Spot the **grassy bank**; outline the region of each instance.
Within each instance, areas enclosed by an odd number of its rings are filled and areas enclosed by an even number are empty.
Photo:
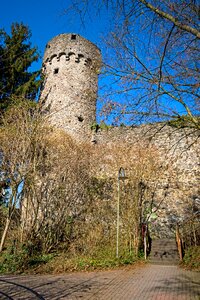
[[[115,257],[114,253],[107,251],[99,251],[98,254],[88,255],[73,255],[68,253],[62,252],[54,252],[56,253],[29,256],[23,248],[20,252],[16,253],[12,253],[11,251],[7,251],[2,254],[0,258],[0,274],[20,274],[24,273],[35,274],[54,274],[77,271],[89,271],[107,269],[117,268],[121,266],[137,264],[136,263],[144,262],[142,253],[138,258],[132,254],[124,254],[118,258]]]
[[[183,260],[181,264],[182,267],[192,270],[200,271],[200,246],[194,246],[189,248],[188,248],[185,253]]]

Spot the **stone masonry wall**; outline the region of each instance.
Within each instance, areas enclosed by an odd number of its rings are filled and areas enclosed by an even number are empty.
[[[129,145],[137,145],[141,143],[147,145],[153,145],[157,151],[159,161],[165,166],[166,170],[164,174],[162,173],[158,182],[155,197],[157,205],[162,202],[156,213],[157,215],[157,219],[152,226],[152,230],[157,237],[166,236],[167,237],[174,236],[175,227],[177,222],[181,222],[189,216],[194,209],[200,209],[200,156],[199,133],[194,133],[194,129],[180,129],[159,123],[152,125],[145,125],[132,128],[130,127],[112,127],[105,129],[100,129],[95,133],[93,133],[92,140],[93,143],[102,145],[102,152],[105,145],[110,145],[113,147],[118,144]]]
[[[91,124],[95,122],[96,118],[96,109],[97,87],[98,71],[101,64],[101,57],[100,50],[92,43],[78,35],[74,34],[62,34],[52,39],[46,46],[43,62],[43,72],[45,79],[40,99],[43,107],[43,112],[47,113],[50,122],[57,127],[61,128],[77,138],[87,140]]]

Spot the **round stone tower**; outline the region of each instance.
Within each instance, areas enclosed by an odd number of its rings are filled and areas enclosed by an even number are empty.
[[[43,64],[44,84],[41,92],[40,101],[42,105],[42,111],[48,115],[50,123],[59,128],[61,128],[76,138],[83,140],[89,140],[91,132],[90,127],[96,120],[96,103],[98,82],[98,75],[101,65],[101,54],[99,49],[94,44],[77,34],[60,34],[51,40],[46,46],[46,50],[44,55]]]

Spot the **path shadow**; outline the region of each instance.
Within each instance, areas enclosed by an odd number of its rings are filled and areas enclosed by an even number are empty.
[[[183,274],[177,277],[173,277],[168,279],[162,280],[159,279],[158,281],[158,285],[151,289],[150,292],[154,292],[156,291],[168,293],[174,293],[177,295],[187,295],[190,297],[194,297],[199,296],[199,300],[200,298],[200,283],[190,279],[192,278],[188,276]]]
[[[3,282],[1,283],[6,283],[7,285],[11,285],[15,287],[18,287],[22,289],[27,291],[33,295],[37,297],[34,299],[41,300],[45,300],[45,298],[41,295],[31,288],[26,286],[9,280],[1,279],[0,278],[0,283]],[[1,294],[7,297],[7,299],[11,299],[13,300],[13,295],[10,296],[9,294],[5,293],[4,292],[0,290],[0,294]]]
[[[5,283],[5,286],[0,287],[0,294],[8,298],[4,299],[14,300],[18,297],[17,299],[22,299],[26,300],[30,299],[43,300],[47,299],[56,300],[63,299],[66,297],[74,296],[81,297],[92,295],[92,291],[95,292],[101,288],[102,288],[102,284],[94,277],[84,280],[78,280],[77,284],[74,280],[66,279],[59,278],[46,280],[40,284],[33,287],[34,283],[29,280],[26,280],[25,285],[17,283],[12,280],[0,279],[0,283]],[[36,288],[37,290],[42,289],[42,295],[38,292],[36,292]],[[13,285],[13,288],[8,290],[9,285]],[[31,294],[28,296],[24,295],[27,293]],[[37,284],[40,278],[36,282]],[[42,282],[42,277],[41,280]]]

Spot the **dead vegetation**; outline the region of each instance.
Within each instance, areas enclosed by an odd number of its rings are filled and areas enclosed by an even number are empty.
[[[127,178],[120,182],[119,231],[119,260],[133,262],[138,256],[142,245],[141,236],[141,225],[146,222],[153,209],[153,192],[156,183],[161,174],[158,156],[155,149],[142,144],[128,147],[123,145],[113,147],[112,145],[96,146],[77,143],[62,131],[49,127],[46,122],[38,113],[37,109],[33,109],[26,105],[21,105],[13,108],[4,116],[0,130],[1,146],[1,178],[8,182],[7,195],[4,206],[4,217],[6,221],[1,224],[1,245],[2,259],[5,265],[4,255],[8,255],[11,260],[22,257],[22,265],[16,264],[15,270],[30,268],[30,261],[37,261],[39,265],[50,259],[61,252],[69,259],[76,257],[86,257],[95,258],[96,264],[102,265],[102,260],[112,266],[111,261],[120,262],[115,258],[116,248],[116,224],[118,191],[118,172],[121,166],[125,169]],[[17,209],[18,215],[18,221],[14,223],[14,216]],[[38,256],[44,258],[36,260]],[[2,272],[7,272],[5,267]]]

